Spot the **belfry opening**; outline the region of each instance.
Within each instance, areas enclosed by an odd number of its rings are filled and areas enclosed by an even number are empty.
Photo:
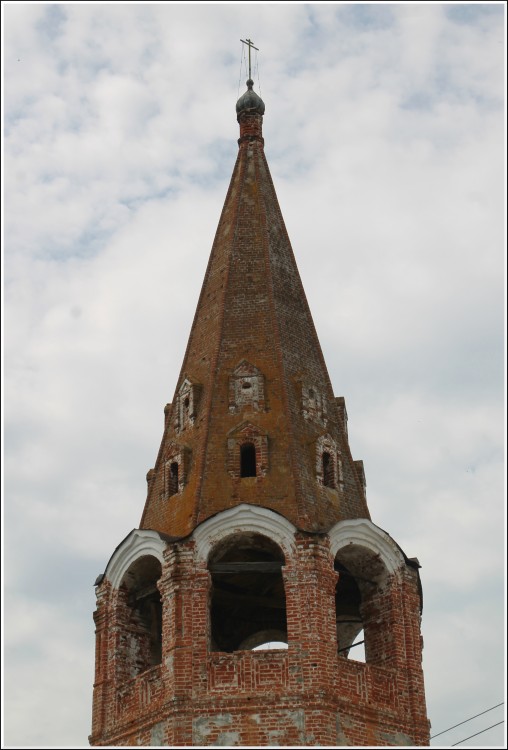
[[[125,671],[127,675],[133,677],[160,663],[162,658],[162,604],[157,582],[161,575],[161,564],[157,559],[145,555],[132,564],[122,579],[118,607],[125,619],[123,633],[125,637],[120,641],[118,651],[118,666]]]
[[[364,464],[353,456],[344,397],[335,396],[267,163],[263,133],[264,104],[249,76],[246,90],[236,103],[238,151],[218,225],[179,376],[172,393],[161,394],[164,416],[161,443],[146,477],[147,489],[139,525],[123,537],[95,582],[97,606],[94,613],[96,646],[91,742],[92,746],[424,746],[430,743],[422,665],[422,596],[418,560],[407,556],[389,534],[373,522],[367,502]],[[162,331],[160,340],[171,348],[173,337]],[[297,127],[289,110],[287,127]],[[366,656],[357,657],[360,640]],[[335,231],[340,235],[340,214]]]
[[[214,549],[208,567],[212,578],[210,616],[211,620],[211,650],[228,652],[255,648],[269,641],[287,641],[286,605],[282,571],[284,560],[282,552],[271,540],[260,535],[234,534]]]

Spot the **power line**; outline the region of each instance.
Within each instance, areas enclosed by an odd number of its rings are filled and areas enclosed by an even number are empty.
[[[456,743],[454,743],[450,746],[455,746],[460,744],[474,737],[487,731],[492,728],[504,723],[504,720],[493,725],[462,740]]]
[[[498,704],[463,721],[429,738],[433,739],[461,725],[470,721],[475,718],[484,714],[500,706],[504,705],[504,701]]]

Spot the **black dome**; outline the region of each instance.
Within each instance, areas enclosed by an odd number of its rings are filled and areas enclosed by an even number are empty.
[[[236,106],[237,115],[244,111],[255,112],[263,116],[265,109],[265,105],[263,101],[252,89],[254,82],[250,78],[246,83],[248,89],[238,100]]]

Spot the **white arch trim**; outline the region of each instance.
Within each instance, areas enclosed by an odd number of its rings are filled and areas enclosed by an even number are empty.
[[[134,562],[144,556],[151,556],[157,558],[162,566],[163,562],[163,554],[166,544],[156,531],[140,529],[134,529],[118,547],[113,554],[106,568],[105,575],[115,589],[119,587],[125,574]]]
[[[235,507],[219,513],[200,524],[193,533],[193,538],[196,544],[197,559],[206,563],[212,549],[219,542],[234,533],[258,533],[269,538],[281,547],[286,557],[295,553],[295,537],[296,527],[281,515],[263,507],[245,504],[241,504]]]
[[[334,558],[339,550],[353,544],[366,548],[374,553],[379,555],[390,575],[405,565],[405,559],[400,549],[391,537],[384,531],[367,519],[351,519],[337,523],[329,532],[331,552]]]

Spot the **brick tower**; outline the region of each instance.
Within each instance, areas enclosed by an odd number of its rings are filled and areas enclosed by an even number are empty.
[[[334,395],[265,158],[262,131],[264,104],[249,82],[236,107],[240,129],[239,152],[214,241],[173,402],[166,405],[164,432],[154,468],[147,473],[147,497],[140,525],[120,543],[96,583],[96,658],[91,745],[208,745],[287,746],[426,745],[429,739],[421,661],[421,591],[417,559],[408,559],[392,538],[369,519],[362,461],[353,460],[349,447],[344,399]],[[356,661],[353,643],[363,631],[365,661]],[[284,642],[288,648],[256,649],[267,642]]]

